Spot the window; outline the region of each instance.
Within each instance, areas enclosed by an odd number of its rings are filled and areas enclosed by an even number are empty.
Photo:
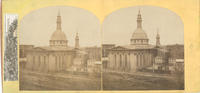
[[[125,67],[127,67],[127,55],[125,55]]]
[[[120,68],[122,64],[122,56],[120,54]]]
[[[35,56],[33,56],[33,67],[35,64]]]
[[[40,64],[41,60],[40,56],[38,56],[38,57],[38,66],[40,66],[41,62]]]
[[[44,65],[46,65],[46,56],[44,56]]]
[[[114,55],[114,66],[116,66],[116,55]]]

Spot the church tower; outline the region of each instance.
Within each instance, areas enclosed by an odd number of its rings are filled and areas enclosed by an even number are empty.
[[[156,42],[156,46],[159,47],[160,45],[160,39],[159,30],[157,29]]]
[[[148,45],[148,42],[149,40],[146,33],[145,32],[142,27],[142,19],[140,11],[140,9],[137,16],[137,27],[135,31],[134,31],[130,40],[130,44],[133,45]]]
[[[55,33],[53,33],[49,42],[49,45],[52,47],[56,47],[54,46],[59,47],[67,47],[68,40],[67,39],[65,34],[62,30],[61,25],[61,19],[60,12],[58,12],[56,24],[57,26],[56,27],[56,31],[53,32]]]
[[[78,33],[76,33],[75,42],[75,48],[78,49],[79,49],[79,38]]]
[[[140,11],[140,9],[137,16],[137,28],[138,28],[142,29],[142,19]]]

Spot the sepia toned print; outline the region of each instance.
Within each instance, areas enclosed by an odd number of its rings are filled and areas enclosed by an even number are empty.
[[[53,7],[51,8],[46,8],[47,13],[49,9],[57,11],[54,22],[56,26],[55,30],[50,37],[48,46],[39,46],[23,44],[20,44],[20,90],[100,90],[101,82],[101,61],[100,63],[101,56],[101,52],[100,47],[96,46],[88,46],[82,47],[79,41],[84,42],[82,38],[79,38],[79,33],[88,33],[86,32],[81,32],[85,30],[78,27],[74,28],[74,31],[72,30],[74,37],[74,46],[71,46],[69,42],[72,42],[67,39],[67,35],[68,36],[73,34],[66,34],[63,29],[69,28],[63,19],[67,17],[62,15],[68,14],[70,9],[72,7]],[[81,17],[80,20],[76,20],[76,16],[74,21],[68,23],[78,22],[85,17]],[[76,8],[70,10],[79,11],[81,11]],[[70,26],[76,25],[79,23],[73,23],[75,24],[70,24]],[[53,20],[49,18],[47,16],[48,20]],[[48,30],[44,32],[49,33]],[[25,39],[22,43],[26,42]],[[26,22],[32,24],[34,23],[28,22]],[[40,44],[38,41],[36,44]],[[39,32],[37,35],[40,36]],[[81,12],[86,12],[85,10]],[[44,37],[49,37],[48,35]],[[37,20],[40,21],[42,20]]]
[[[156,7],[142,7],[141,5],[140,9],[135,7],[132,8],[122,9],[112,13],[103,21],[102,28],[102,39],[100,33],[101,25],[96,17],[86,11],[77,8],[69,7],[49,7],[37,10],[32,12],[23,18],[21,22],[20,35],[20,76],[20,90],[127,90],[184,90],[184,54],[183,31],[183,24],[177,15],[168,10]],[[101,45],[101,40],[104,43]],[[147,28],[150,30],[143,30]],[[83,24],[86,22],[87,20],[87,24]]]
[[[183,36],[179,36],[183,34],[183,30],[179,30],[183,28],[182,22],[178,21],[179,17],[171,17],[173,13],[172,14],[168,13],[165,9],[158,9],[159,7],[143,7],[133,7],[129,8],[121,9],[111,14],[104,20],[103,27],[103,43],[102,47],[103,77],[103,89],[106,90],[184,90],[184,53]],[[162,28],[163,31],[161,35],[159,28]],[[149,14],[144,17],[143,18],[143,14]],[[148,37],[150,33],[153,36]],[[169,34],[171,37],[165,37]],[[176,20],[169,21],[174,18]],[[130,42],[124,45],[125,42]],[[171,24],[165,24],[169,22]],[[144,28],[150,28],[149,30]],[[168,33],[172,31],[173,33]],[[175,22],[175,26],[173,26]]]

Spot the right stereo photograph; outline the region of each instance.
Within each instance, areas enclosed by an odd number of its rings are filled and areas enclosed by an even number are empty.
[[[123,8],[115,11],[108,15],[105,19],[102,25],[102,60],[103,64],[102,75],[103,90],[166,90],[184,90],[184,26],[182,21],[180,17],[175,13],[169,9],[151,6],[139,6],[133,7]]]

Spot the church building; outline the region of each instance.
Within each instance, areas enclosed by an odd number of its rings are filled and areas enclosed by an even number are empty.
[[[75,40],[75,48],[73,47],[68,46],[68,42],[67,38],[65,34],[62,30],[61,25],[61,18],[60,13],[58,13],[57,20],[57,27],[56,29],[51,36],[50,40],[49,41],[49,46],[34,47],[31,49],[27,50],[26,59],[27,59],[26,68],[27,69],[35,71],[48,72],[53,72],[66,70],[66,69],[71,67],[73,65],[74,59],[75,59],[78,52],[77,53],[79,46],[79,39],[78,34],[76,35]]]
[[[156,38],[157,39],[157,43],[158,44],[154,45],[149,44],[149,39],[145,31],[143,30],[142,25],[142,19],[140,11],[139,12],[137,16],[137,27],[135,31],[133,33],[131,38],[130,39],[130,44],[128,45],[120,46],[116,46],[110,49],[108,49],[108,56],[107,69],[109,70],[125,72],[134,72],[143,69],[143,68],[152,67],[154,62],[155,62],[155,58],[157,55],[157,49],[159,48],[160,44],[160,40],[159,33]],[[158,48],[156,47],[157,45],[158,47]]]

